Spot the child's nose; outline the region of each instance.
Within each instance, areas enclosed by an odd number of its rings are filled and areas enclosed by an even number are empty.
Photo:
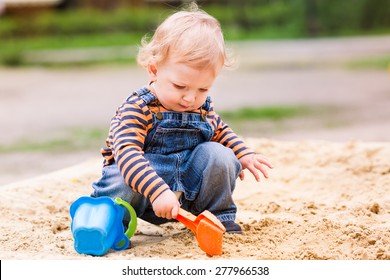
[[[188,91],[183,97],[183,100],[187,102],[193,102],[195,99],[196,93],[192,91]]]

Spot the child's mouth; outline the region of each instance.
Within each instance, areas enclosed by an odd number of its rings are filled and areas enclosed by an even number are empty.
[[[188,110],[186,109],[190,108],[190,106],[186,106],[186,105],[179,104],[179,106],[183,109]]]

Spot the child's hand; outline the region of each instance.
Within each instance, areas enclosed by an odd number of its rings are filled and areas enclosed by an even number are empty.
[[[160,217],[168,219],[175,219],[177,216],[180,206],[180,204],[178,200],[176,195],[170,190],[166,190],[168,191],[165,191],[155,199],[152,205],[154,211],[157,216]]]
[[[251,154],[244,156],[239,159],[239,160],[242,166],[242,170],[239,176],[242,181],[244,178],[244,169],[248,169],[253,175],[255,177],[256,181],[260,181],[259,171],[262,173],[265,178],[269,178],[268,172],[266,167],[271,168],[272,170],[273,167],[269,160],[264,156],[259,154]]]

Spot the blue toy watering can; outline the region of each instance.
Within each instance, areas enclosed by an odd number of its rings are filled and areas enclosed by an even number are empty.
[[[97,256],[103,255],[111,249],[118,251],[128,248],[130,244],[130,239],[133,235],[137,226],[137,217],[135,211],[130,204],[119,198],[113,199],[109,197],[100,197],[96,198],[84,196],[76,200],[70,207],[70,214],[72,218],[71,230],[74,238],[74,247],[77,252],[81,254],[87,254]],[[130,220],[127,231],[124,232],[123,220],[124,214],[124,207],[130,212]]]

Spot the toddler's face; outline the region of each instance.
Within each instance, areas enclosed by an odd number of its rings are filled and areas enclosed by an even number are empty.
[[[216,74],[214,69],[199,69],[191,67],[183,63],[178,63],[171,59],[169,59],[160,65],[149,65],[148,68],[149,75],[152,81],[155,81],[154,86],[158,100],[166,109],[179,112],[191,111],[199,108],[205,101],[208,95],[209,90],[214,82]]]

